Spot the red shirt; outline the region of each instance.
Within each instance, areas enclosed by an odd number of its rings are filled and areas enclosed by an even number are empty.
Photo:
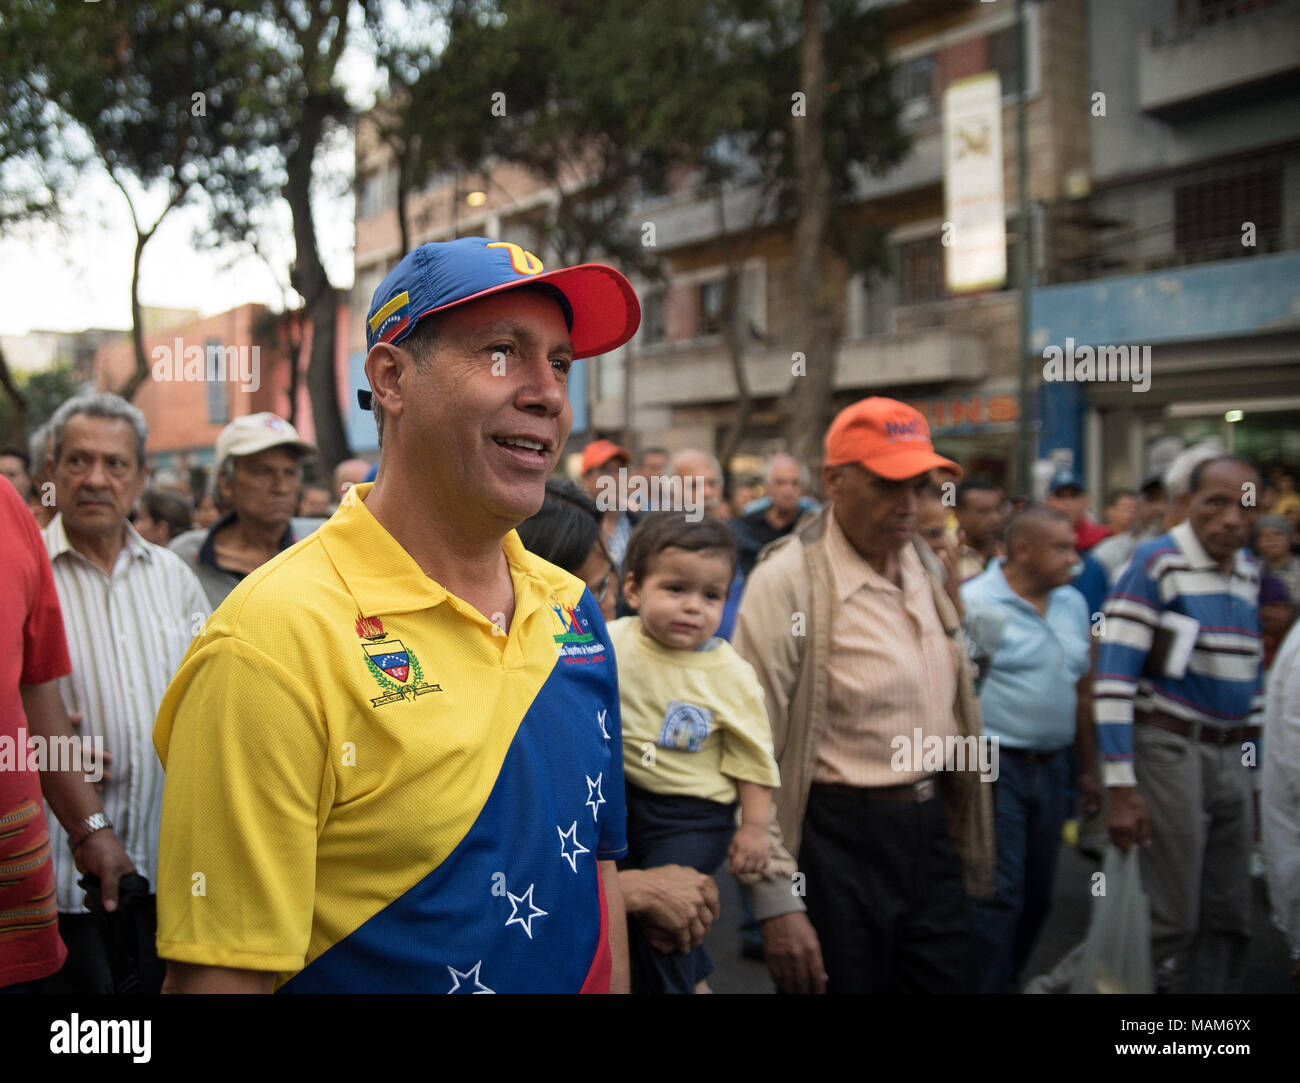
[[[28,770],[27,722],[18,686],[43,684],[71,672],[58,599],[46,550],[32,514],[9,482],[0,480],[0,551],[4,557],[0,576],[0,760],[0,987],[44,978],[60,970],[67,954],[58,934],[58,916],[49,839],[38,772]]]
[[[1075,551],[1081,554],[1096,544],[1104,538],[1110,536],[1113,532],[1108,528],[1084,517],[1075,526]]]

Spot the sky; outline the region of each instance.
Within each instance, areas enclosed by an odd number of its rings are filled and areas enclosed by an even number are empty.
[[[130,329],[131,323],[130,288],[135,235],[126,199],[101,168],[83,175],[76,190],[68,196],[62,225],[29,225],[0,237],[0,334],[22,335],[32,330],[78,331],[89,327]],[[200,208],[183,205],[170,212],[144,250],[139,296],[143,305],[197,310],[206,317],[252,301],[280,310],[297,302],[288,288],[287,270],[293,255],[291,222],[286,205],[277,207],[278,228],[268,229],[262,239],[271,263],[236,249],[195,250],[192,233],[203,218]],[[344,290],[352,285],[354,210],[351,184],[354,168],[352,137],[341,135],[318,162],[347,178],[342,191],[328,191],[318,183],[313,202],[322,258],[333,285]],[[340,80],[355,108],[364,108],[373,100],[379,78],[366,51],[352,43],[341,60]],[[161,189],[143,194],[141,219],[151,224],[166,202]]]

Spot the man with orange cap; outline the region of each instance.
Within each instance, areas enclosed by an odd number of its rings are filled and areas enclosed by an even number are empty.
[[[932,750],[974,746],[981,737],[981,719],[955,609],[942,584],[943,568],[916,535],[919,500],[935,469],[961,475],[959,466],[935,453],[923,415],[899,401],[874,396],[842,410],[829,428],[821,482],[830,502],[820,513],[768,550],[751,575],[740,609],[733,645],[755,668],[764,688],[783,783],[776,796],[772,862],[753,894],[756,915],[763,925],[765,954],[778,988],[790,992],[961,992],[976,987],[967,894],[988,894],[993,868],[991,787],[982,785],[969,760],[935,756]]]
[[[627,493],[627,469],[632,459],[627,450],[607,439],[597,439],[584,448],[581,461],[582,483],[589,496],[603,513],[602,532],[608,552],[616,567],[621,565],[631,533],[639,516],[631,514],[625,500],[609,499],[611,494]],[[623,471],[623,485],[619,485],[619,469]]]

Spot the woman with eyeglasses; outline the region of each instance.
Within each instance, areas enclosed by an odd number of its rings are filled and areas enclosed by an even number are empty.
[[[518,526],[519,537],[527,549],[580,578],[587,584],[607,621],[614,619],[617,594],[614,565],[601,537],[601,513],[592,500],[574,483],[566,479],[553,477],[547,481],[545,501],[539,512]]]

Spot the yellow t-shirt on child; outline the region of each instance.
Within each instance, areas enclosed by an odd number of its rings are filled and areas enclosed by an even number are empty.
[[[776,788],[780,780],[762,688],[753,669],[726,641],[715,638],[702,649],[691,651],[664,647],[644,632],[640,617],[623,617],[607,626],[617,661],[623,733],[625,779],[634,785],[657,794],[692,796],[730,805],[738,796],[734,779]]]

